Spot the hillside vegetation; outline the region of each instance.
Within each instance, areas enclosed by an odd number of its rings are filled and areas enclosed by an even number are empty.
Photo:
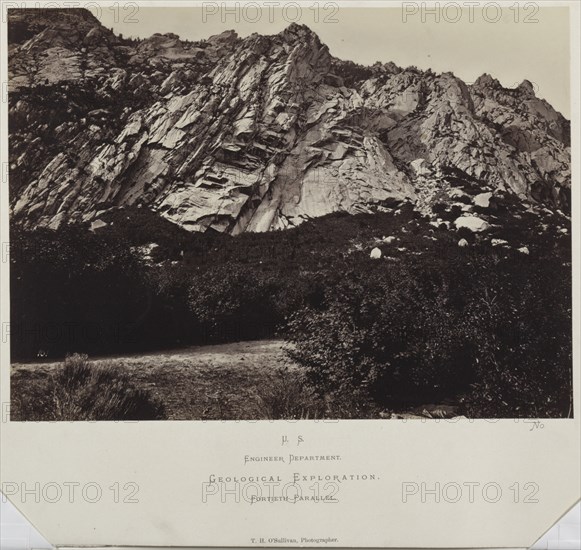
[[[379,407],[398,410],[419,403],[459,399],[470,416],[562,416],[571,413],[571,315],[570,242],[567,234],[549,235],[539,229],[538,214],[520,213],[520,224],[504,239],[465,233],[468,246],[457,246],[464,232],[437,226],[406,206],[396,212],[354,215],[337,214],[314,220],[290,230],[237,236],[189,233],[143,209],[113,211],[106,227],[92,232],[85,226],[30,231],[12,228],[12,359],[31,360],[38,356],[57,359],[73,352],[102,355],[275,337],[287,338],[291,359],[305,370],[310,389],[345,406],[337,414],[359,416]],[[383,250],[381,259],[370,259],[371,248]]]

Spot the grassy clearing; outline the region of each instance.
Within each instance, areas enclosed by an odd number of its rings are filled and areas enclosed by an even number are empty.
[[[303,401],[302,408],[276,409],[276,399],[269,399],[281,384],[292,384],[293,371],[300,377],[299,369],[285,358],[282,340],[268,340],[233,343],[118,357],[114,359],[115,366],[124,373],[135,387],[148,392],[165,405],[165,415],[168,420],[202,420],[265,419],[283,414],[287,417],[313,417],[308,404]],[[43,403],[50,380],[61,368],[62,363],[13,363],[11,385],[12,397],[11,415],[13,420],[31,420],[29,402],[34,399],[37,409],[47,405]],[[95,367],[107,367],[112,361],[108,358],[91,361]],[[281,382],[280,367],[287,367],[287,377]],[[296,395],[301,392],[294,388]]]

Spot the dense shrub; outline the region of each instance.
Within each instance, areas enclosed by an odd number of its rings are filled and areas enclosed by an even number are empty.
[[[136,345],[137,338],[151,302],[151,291],[147,284],[140,264],[125,243],[100,237],[78,227],[69,226],[56,233],[49,230],[40,230],[30,233],[13,230],[11,236],[11,351],[13,358],[31,359],[39,352],[50,357],[61,357],[74,350],[92,354],[130,349]]]
[[[572,341],[570,284],[565,270],[548,265],[518,265],[513,264],[505,268],[496,266],[479,274],[477,289],[473,289],[465,320],[465,331],[475,345],[476,353],[472,362],[476,379],[464,399],[465,411],[468,416],[485,417],[555,417],[572,415]]]
[[[233,265],[213,267],[195,274],[190,280],[188,295],[188,303],[191,316],[190,322],[196,326],[196,340],[204,343],[269,338],[284,330],[287,322],[294,312],[306,305],[316,308],[320,306],[324,299],[326,285],[318,273],[273,273],[269,270],[263,271],[259,267],[246,265]]]
[[[190,288],[188,297],[190,309],[202,332],[209,340],[220,341],[231,341],[272,336],[280,319],[274,300],[276,282],[254,269],[217,267],[206,271],[194,280]]]
[[[503,262],[492,255],[430,265],[426,263],[402,262],[387,269],[371,269],[363,276],[353,276],[344,280],[324,310],[303,309],[292,319],[290,337],[294,345],[289,353],[293,359],[306,368],[310,380],[320,393],[351,400],[354,406],[367,407],[370,401],[387,408],[406,408],[424,402],[432,402],[462,395],[465,412],[470,416],[565,416],[571,413],[571,315],[568,277],[565,270],[515,258]]]
[[[340,284],[326,309],[316,311],[306,308],[299,312],[291,323],[291,339],[295,347],[289,352],[292,358],[307,368],[310,379],[320,390],[365,407],[370,399],[389,405],[400,405],[454,392],[465,382],[468,374],[464,361],[467,346],[465,340],[456,338],[455,328],[461,324],[459,299],[445,281],[435,273],[415,272],[410,265],[396,264],[387,269],[368,269],[365,274],[353,275]]]

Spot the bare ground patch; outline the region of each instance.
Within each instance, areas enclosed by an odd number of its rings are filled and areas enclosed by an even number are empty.
[[[269,383],[280,367],[287,366],[292,370],[298,368],[285,357],[282,340],[250,341],[141,354],[94,359],[94,364],[99,365],[112,360],[129,374],[134,384],[151,392],[165,403],[168,420],[214,420],[255,419],[261,417],[258,407],[257,390]],[[60,366],[62,362],[45,362],[41,363],[16,363],[12,365],[11,388],[13,402],[26,399],[32,387],[38,392],[46,382],[48,376]],[[18,420],[18,407],[13,407],[12,420]]]

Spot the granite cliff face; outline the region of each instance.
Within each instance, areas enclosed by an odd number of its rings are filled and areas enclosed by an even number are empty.
[[[85,10],[9,10],[10,202],[14,220],[28,227],[45,226],[55,228],[64,223],[96,220],[106,210],[127,206],[147,207],[188,230],[236,233],[293,227],[307,219],[342,210],[352,213],[395,208],[407,200],[423,213],[434,215],[436,205],[457,205],[468,218],[475,203],[512,195],[533,206],[568,213],[570,206],[570,123],[544,100],[536,98],[530,82],[508,90],[487,74],[469,86],[450,73],[439,74],[387,64],[364,67],[336,59],[308,27],[292,25],[278,35],[240,38],[232,30],[199,42],[183,41],[171,33],[137,41],[116,36]],[[458,181],[470,181],[473,199],[457,202],[467,191]]]

